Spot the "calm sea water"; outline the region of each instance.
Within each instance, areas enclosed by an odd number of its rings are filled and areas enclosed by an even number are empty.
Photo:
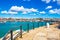
[[[28,23],[29,23],[29,28],[32,29],[33,25],[33,23],[34,23],[34,27],[37,28],[38,26],[38,22],[14,22],[7,21],[6,23],[0,23],[0,38],[4,36],[8,31],[12,29],[15,30],[19,29],[20,25],[22,25],[23,30],[26,31],[27,29],[28,24],[27,26]],[[46,22],[39,22],[39,26],[42,27],[40,26],[45,26],[46,24]]]

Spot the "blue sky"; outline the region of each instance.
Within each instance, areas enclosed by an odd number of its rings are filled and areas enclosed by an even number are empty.
[[[7,18],[11,18],[9,17],[16,18],[60,18],[60,0],[0,0],[0,19],[1,17],[4,18],[4,17]]]

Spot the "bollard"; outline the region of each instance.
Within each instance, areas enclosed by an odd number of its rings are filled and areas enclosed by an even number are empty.
[[[26,25],[28,25],[27,28],[27,32],[29,32],[29,23]]]
[[[34,29],[34,22],[33,24],[33,31]]]
[[[10,31],[11,35],[11,40],[13,40],[13,31],[12,30]]]
[[[20,38],[22,38],[22,26],[20,26]]]

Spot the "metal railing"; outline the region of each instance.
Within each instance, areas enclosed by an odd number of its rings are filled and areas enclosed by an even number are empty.
[[[2,40],[7,40],[6,37],[9,33],[10,34],[10,38],[9,36],[8,40],[15,40],[16,37],[20,36],[20,38],[22,38],[23,28],[22,30],[22,25],[20,25],[19,30],[20,28],[20,32],[17,33],[15,37],[14,38],[13,31],[14,30],[9,30],[9,32],[7,32],[5,36],[4,36]],[[29,33],[30,27],[29,26],[30,24],[28,22],[27,27],[27,33]],[[35,29],[34,24],[34,22],[32,27],[33,31]],[[39,26],[40,23],[38,21],[37,25],[39,28],[40,24]]]

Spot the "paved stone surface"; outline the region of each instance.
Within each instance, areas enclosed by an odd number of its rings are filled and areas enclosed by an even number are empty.
[[[43,27],[37,28],[33,30],[30,30],[29,33],[27,33],[23,34],[23,38],[21,38],[17,37],[16,40],[60,40],[60,30],[56,28],[53,28],[57,26],[57,24],[53,24],[55,25],[50,25],[50,28],[46,28],[45,26]]]

